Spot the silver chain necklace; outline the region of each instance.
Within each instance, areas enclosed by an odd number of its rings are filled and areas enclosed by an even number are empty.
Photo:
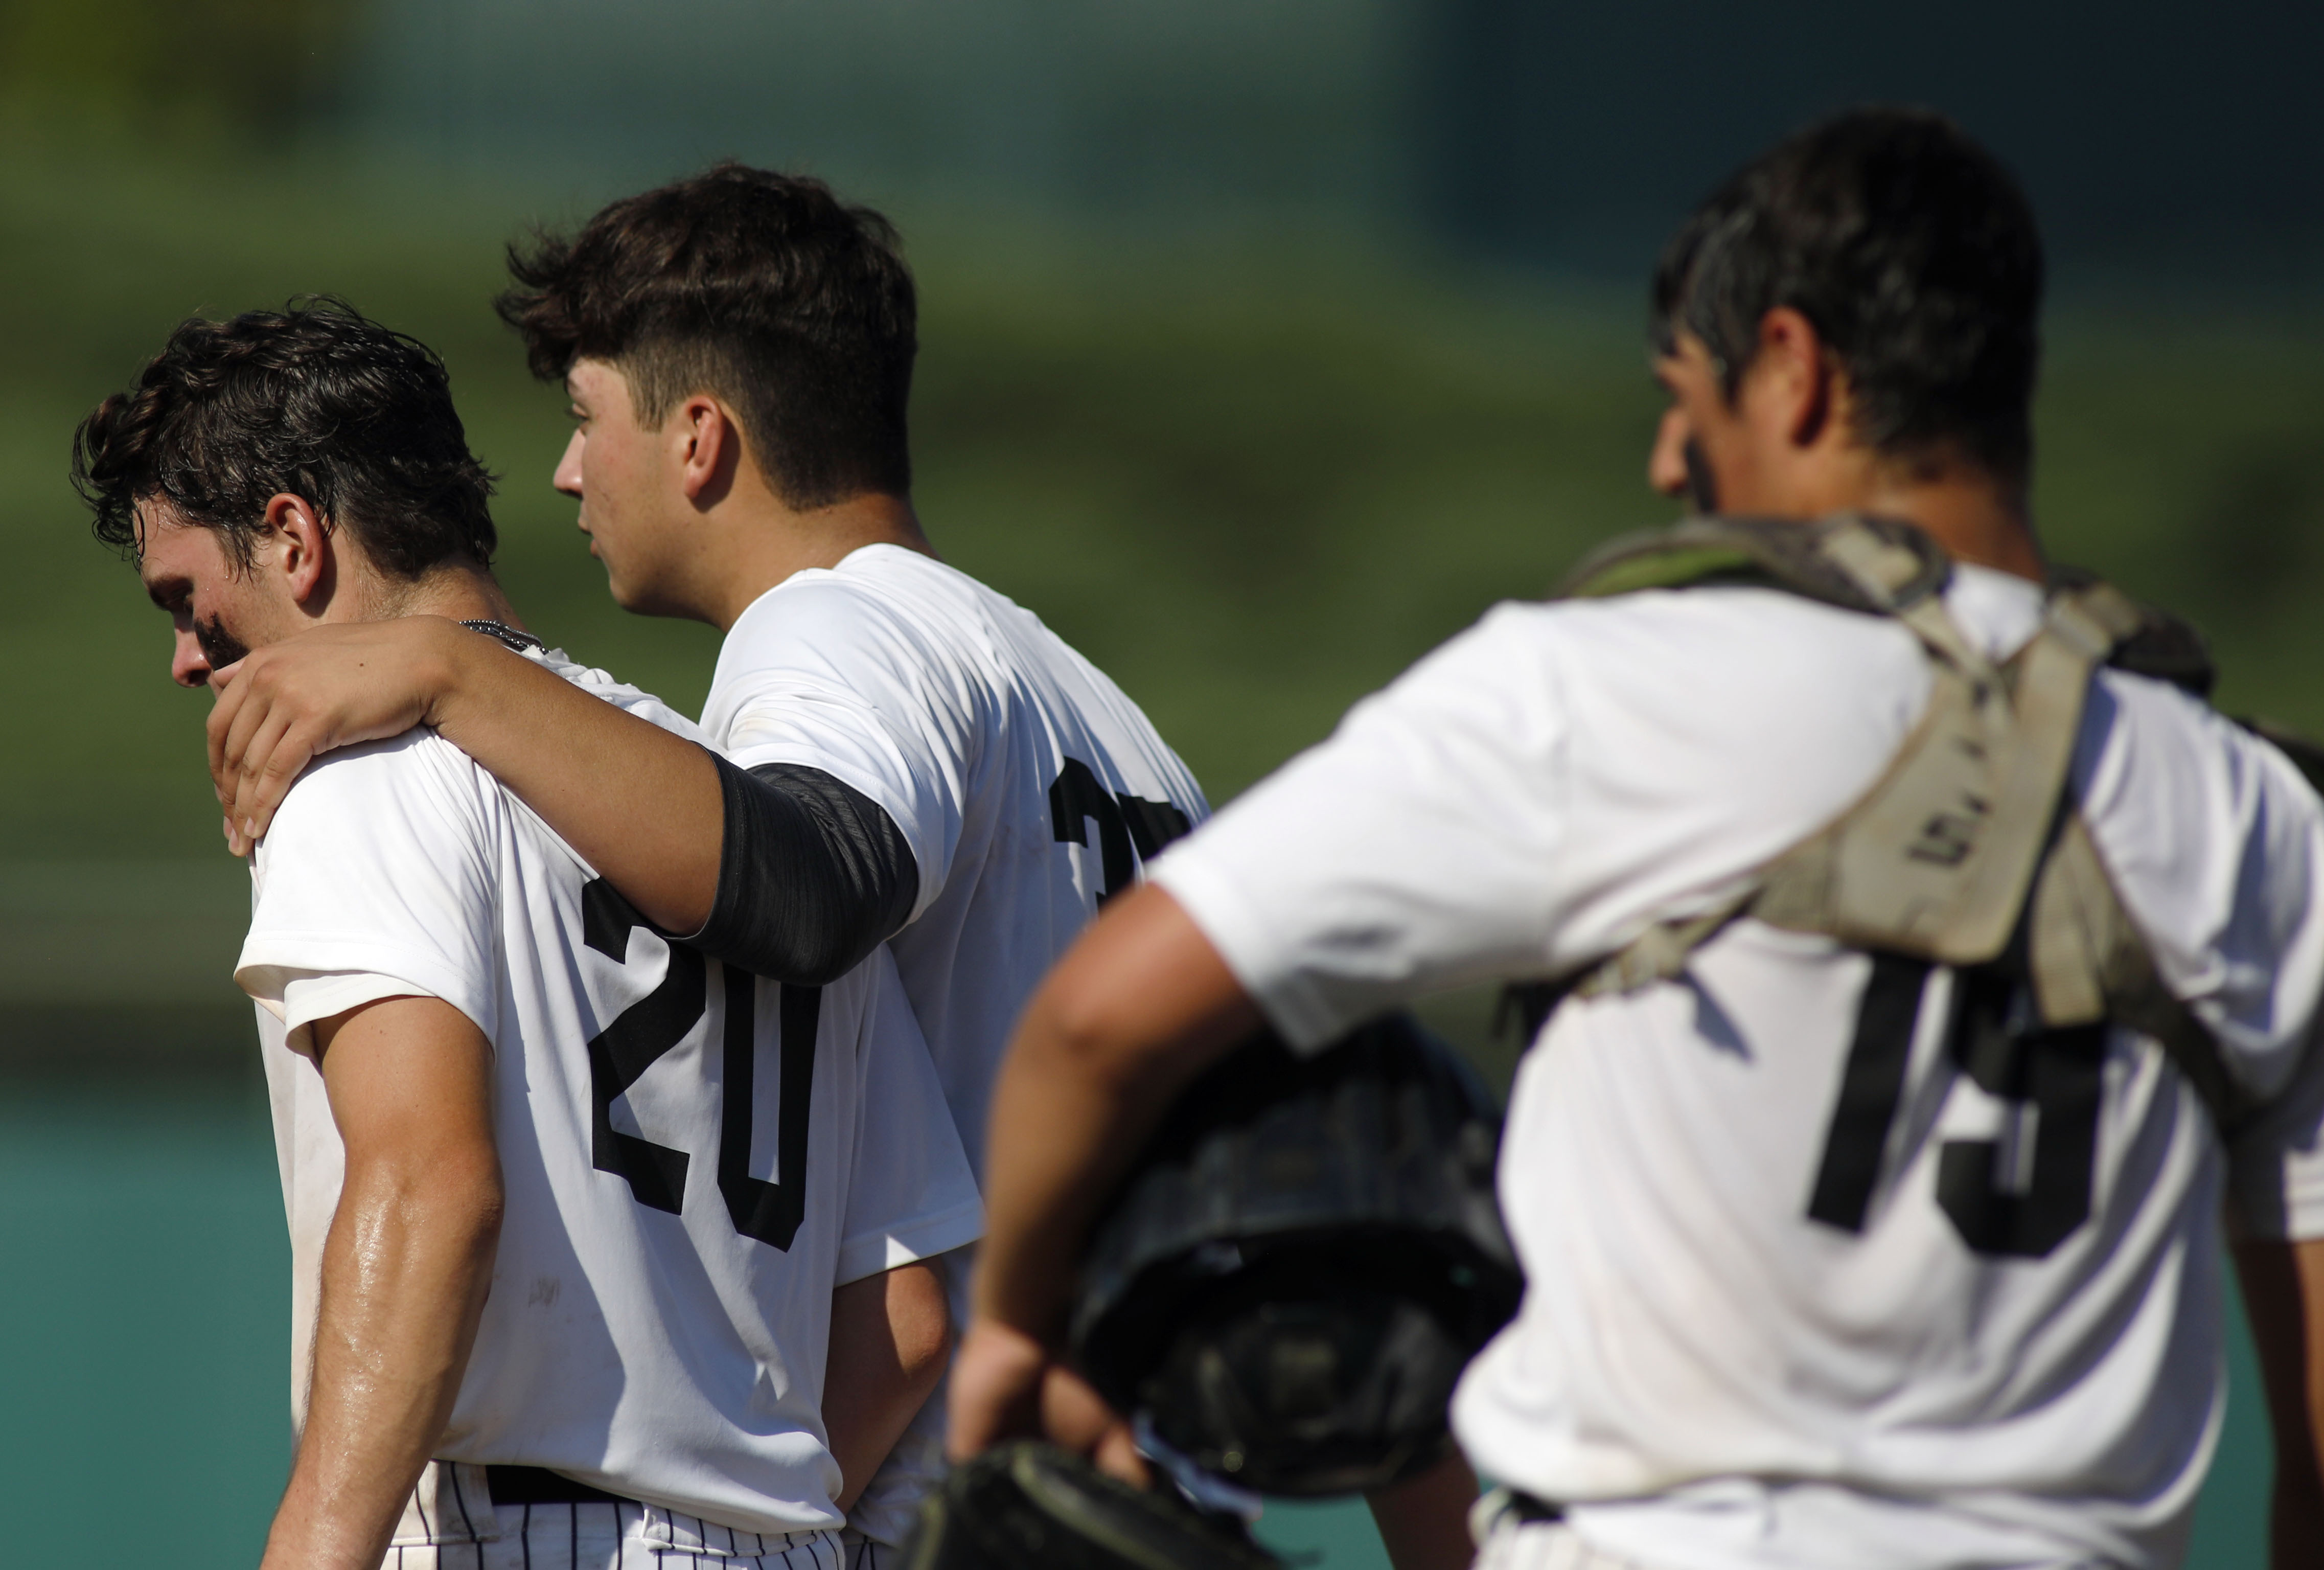
[[[543,640],[494,619],[463,620],[460,624],[466,628],[496,639],[514,651],[521,653],[546,648]]]

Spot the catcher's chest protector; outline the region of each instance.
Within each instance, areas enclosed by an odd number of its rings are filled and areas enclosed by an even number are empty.
[[[1899,622],[1920,641],[1932,681],[1927,710],[1871,790],[1826,827],[1757,870],[1741,893],[1705,913],[1655,924],[1570,986],[1582,995],[1633,990],[1679,975],[1692,950],[1742,914],[1786,929],[1828,935],[1847,945],[1964,967],[2005,961],[2022,973],[2044,1027],[2059,1029],[2113,1020],[2156,1036],[2222,1122],[2237,1116],[2236,1094],[2205,1030],[2162,984],[2065,789],[2092,671],[2110,660],[2201,689],[2209,686],[2209,663],[2193,634],[2095,579],[2053,586],[2043,627],[2020,653],[1997,667],[1963,636],[1941,601],[1951,564],[1919,529],[1891,520],[1841,514],[1810,524],[1777,520],[1702,519],[1611,542],[1570,577],[1561,597],[1598,597],[1654,587],[1752,583]]]

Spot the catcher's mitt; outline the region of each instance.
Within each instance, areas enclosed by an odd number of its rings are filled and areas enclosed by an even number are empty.
[[[1020,1441],[996,1447],[952,1471],[943,1486],[928,1498],[905,1554],[906,1570],[1282,1570],[1282,1562],[1253,1543],[1239,1521],[1204,1514],[1169,1490],[1140,1491],[1103,1473],[1088,1462],[1046,1444]]]
[[[1463,1365],[1514,1313],[1523,1284],[1498,1213],[1493,1187],[1499,1112],[1452,1050],[1402,1013],[1382,1016],[1315,1054],[1300,1056],[1263,1031],[1185,1089],[1092,1234],[1069,1334],[1074,1358],[1102,1395],[1124,1415],[1149,1421],[1155,1437],[1211,1475],[1258,1492],[1316,1497],[1383,1487],[1421,1472],[1451,1449],[1446,1407]]]

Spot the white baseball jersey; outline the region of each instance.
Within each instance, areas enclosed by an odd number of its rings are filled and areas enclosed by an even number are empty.
[[[980,1173],[991,1091],[1011,1029],[1032,990],[1108,896],[1130,885],[1149,856],[1209,811],[1194,779],[1129,697],[1028,612],[970,577],[916,551],[879,544],[852,552],[835,568],[802,571],[761,596],[727,632],[703,717],[705,730],[737,765],[805,764],[820,768],[878,803],[901,832],[917,862],[918,892],[910,921],[889,944],[935,1060],[960,1138]],[[902,1542],[919,1496],[942,1468],[943,1400],[932,1399],[852,1511],[851,1524],[877,1542]],[[954,1312],[965,1322],[967,1270],[953,1270]]]
[[[291,790],[254,860],[254,913],[235,976],[258,1002],[294,1259],[294,1418],[302,1418],[323,1245],[345,1162],[306,1027],[363,1002],[406,993],[442,998],[472,1020],[493,1047],[494,1127],[506,1200],[491,1293],[438,1456],[456,1463],[531,1464],[717,1525],[773,1534],[836,1528],[838,1475],[819,1414],[834,1286],[964,1245],[981,1233],[981,1205],[920,1033],[885,950],[820,990],[764,983],[666,941],[505,788],[449,743],[425,730],[326,756]],[[550,654],[538,659],[584,687],[681,734],[693,728],[654,700]]]
[[[702,722],[712,741],[744,769],[778,762],[816,766],[872,799],[892,818],[916,858],[919,885],[911,920],[890,942],[964,1144],[980,1172],[990,1091],[1009,1035],[1028,994],[1108,895],[1131,884],[1147,858],[1209,810],[1194,780],[1131,700],[1031,614],[970,577],[914,550],[882,544],[855,550],[833,569],[802,571],[760,596],[727,633]]]
[[[2324,1236],[2324,1057],[2308,1048],[2324,971],[2324,810],[2288,762],[2171,687],[2107,670],[2094,683],[2071,778],[2096,845],[2165,981],[2218,1037],[2236,1080],[2276,1108],[2226,1152],[2204,1106],[2153,1041],[2120,1030],[2032,1036],[1998,1060],[1967,1052],[1953,1005],[1984,982],[1743,919],[1702,947],[1680,982],[1565,1004],[1519,1067],[1504,1140],[1499,1194],[1529,1283],[1519,1315],[1468,1371],[1455,1399],[1456,1433],[1481,1471],[1568,1509],[1572,1530],[1600,1551],[1675,1570],[1810,1566],[1871,1570],[2175,1562],[2218,1424],[2221,1376],[2220,1197],[2231,1183],[2245,1225],[2262,1235]],[[1703,588],[1500,609],[1351,713],[1333,737],[1252,790],[1154,869],[1283,1031],[1311,1047],[1383,1007],[1450,984],[1569,973],[1615,950],[1651,920],[1702,910],[1858,800],[1895,755],[1929,692],[1923,653],[1903,627],[1768,589]],[[1965,567],[1946,596],[1962,629],[1997,659],[2023,645],[2043,614],[2034,584]]]

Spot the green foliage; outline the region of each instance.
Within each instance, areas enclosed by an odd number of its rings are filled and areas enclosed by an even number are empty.
[[[1035,609],[1122,681],[1222,799],[1326,731],[1344,707],[1501,598],[1541,594],[1592,542],[1672,514],[1641,483],[1657,401],[1644,372],[1633,297],[1503,292],[1325,257],[1150,254],[920,230],[904,211],[927,300],[917,417],[919,505],[941,550]],[[503,577],[534,623],[576,653],[692,706],[705,691],[715,634],[616,612],[547,478],[566,434],[558,396],[532,383],[486,303],[501,281],[500,245],[535,212],[380,182],[327,190],[305,171],[220,167],[32,169],[0,167],[0,526],[12,570],[0,580],[0,651],[10,663],[19,743],[0,751],[0,860],[211,856],[216,828],[199,764],[203,698],[167,684],[165,629],[124,568],[91,541],[64,476],[71,426],[101,395],[126,382],[174,320],[332,290],[444,351],[477,449],[503,476]],[[2324,731],[2324,620],[2309,613],[2324,586],[2324,374],[2310,320],[2069,316],[2059,324],[2041,418],[2040,519],[2055,550],[2196,618],[2217,640],[2228,704]]]
[[[337,78],[354,14],[350,0],[112,0],[99,9],[70,0],[0,0],[0,115],[19,124],[55,118],[108,125],[141,135],[215,130],[247,135],[282,132],[318,105]]]

